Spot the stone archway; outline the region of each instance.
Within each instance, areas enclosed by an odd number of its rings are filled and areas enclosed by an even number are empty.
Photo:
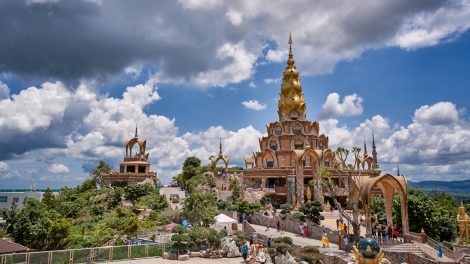
[[[409,233],[408,220],[408,193],[406,179],[404,176],[393,176],[389,174],[384,174],[386,175],[370,178],[368,178],[361,188],[360,198],[365,206],[366,219],[366,229],[369,234],[372,228],[370,207],[372,202],[373,188],[378,187],[382,192],[384,199],[385,208],[387,221],[387,225],[393,225],[393,220],[392,216],[393,196],[398,193],[400,199],[402,222],[401,224],[404,235]]]
[[[211,157],[210,160],[211,158],[212,169],[215,177],[216,173],[217,163],[222,160],[225,165],[225,171],[229,170],[228,169],[229,159],[229,157],[220,155],[216,157]]]

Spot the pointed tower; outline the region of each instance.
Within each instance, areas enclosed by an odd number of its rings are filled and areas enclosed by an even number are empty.
[[[363,156],[364,158],[368,156],[367,147],[365,140],[364,141],[364,147]]]
[[[136,124],[135,133],[135,138],[138,138],[138,129]]]
[[[219,156],[222,156],[223,155],[222,148],[222,143],[220,138],[219,141]]]
[[[399,165],[397,165],[397,176],[400,176],[400,172]]]
[[[373,138],[372,143],[372,149],[373,147],[372,151],[373,161],[372,168],[375,169],[380,169],[380,167],[378,163],[376,147],[375,141],[375,137],[373,131],[372,133]]]
[[[293,58],[292,47],[292,39],[290,34],[289,36],[289,57],[288,55],[287,65],[284,70],[283,74],[280,97],[278,105],[278,112],[280,121],[295,120],[306,120],[306,106],[305,101],[303,96],[302,87],[300,81],[299,73],[295,65],[295,62]]]

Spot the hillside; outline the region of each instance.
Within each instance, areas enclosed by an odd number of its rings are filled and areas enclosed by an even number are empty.
[[[458,200],[470,200],[470,180],[464,180],[462,181],[426,181],[416,182],[408,181],[409,185],[413,187],[419,188],[429,193],[435,191],[440,192],[444,192],[448,193]]]

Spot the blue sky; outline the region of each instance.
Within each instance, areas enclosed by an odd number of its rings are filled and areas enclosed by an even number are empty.
[[[362,146],[364,139],[370,144],[373,129],[378,143],[379,159],[384,172],[394,172],[397,165],[410,180],[451,180],[470,179],[470,126],[468,111],[470,107],[470,3],[466,1],[429,1],[417,4],[406,1],[385,1],[377,5],[360,8],[349,1],[313,4],[308,1],[297,0],[295,9],[275,0],[272,7],[256,8],[262,2],[252,1],[233,3],[221,1],[188,0],[138,3],[129,8],[127,1],[27,1],[0,4],[0,33],[5,37],[0,48],[0,188],[15,187],[77,185],[101,159],[116,168],[124,153],[123,141],[132,136],[136,124],[141,136],[147,138],[152,166],[166,183],[178,172],[185,157],[194,155],[206,162],[209,156],[217,152],[219,137],[223,140],[225,150],[235,165],[242,165],[243,157],[258,149],[258,138],[264,134],[266,124],[277,120],[277,102],[282,72],[287,56],[287,37],[292,32],[294,56],[301,78],[309,119],[319,120],[321,130],[329,136],[331,146]]]

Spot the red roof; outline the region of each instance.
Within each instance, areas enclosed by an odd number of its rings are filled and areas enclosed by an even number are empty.
[[[0,254],[5,254],[9,253],[22,252],[29,251],[30,249],[20,244],[15,243],[6,239],[0,239]]]

